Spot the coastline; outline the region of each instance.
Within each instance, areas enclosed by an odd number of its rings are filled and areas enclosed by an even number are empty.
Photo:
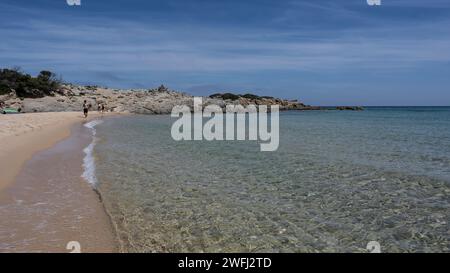
[[[0,163],[0,172],[2,175],[0,182],[0,192],[13,183],[15,178],[19,173],[25,162],[30,159],[36,153],[50,148],[60,141],[65,139],[70,136],[72,126],[78,123],[89,121],[102,115],[93,112],[86,120],[80,112],[52,112],[50,113],[34,113],[14,115],[2,115],[0,119]],[[110,114],[105,114],[105,116],[110,116]]]
[[[68,113],[38,113],[7,116],[1,120],[3,130],[0,133],[0,155],[2,179],[0,185],[0,216],[9,221],[0,225],[0,252],[71,252],[65,248],[68,242],[75,241],[81,243],[81,252],[117,252],[118,248],[111,220],[105,210],[97,191],[82,177],[84,150],[92,141],[92,132],[84,124],[100,117],[111,117],[111,113],[102,115],[92,112],[87,120],[79,113],[72,112]]]

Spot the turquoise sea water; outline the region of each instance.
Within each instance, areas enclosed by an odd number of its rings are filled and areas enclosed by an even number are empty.
[[[429,251],[436,252],[449,251],[450,173],[450,107],[417,107],[395,108],[369,108],[364,112],[338,111],[285,112],[280,114],[280,146],[277,152],[261,152],[258,142],[240,141],[223,142],[191,141],[177,142],[171,139],[170,130],[174,120],[168,116],[132,116],[108,119],[96,127],[96,144],[94,150],[97,185],[116,228],[124,251],[143,252],[365,252],[368,241],[379,241],[382,251]]]

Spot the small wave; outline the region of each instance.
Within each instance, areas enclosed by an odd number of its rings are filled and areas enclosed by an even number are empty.
[[[100,124],[103,123],[103,120],[101,120],[95,119],[97,120],[93,120],[83,125],[86,127],[92,130],[94,137],[96,133],[95,127]]]
[[[92,142],[82,151],[86,154],[83,160],[83,168],[84,170],[82,176],[89,184],[95,188],[97,184],[96,171],[95,160],[93,152],[97,140],[95,136],[96,135],[96,131],[95,127],[103,122],[102,120],[93,120],[83,125],[86,127],[90,129],[92,133]]]

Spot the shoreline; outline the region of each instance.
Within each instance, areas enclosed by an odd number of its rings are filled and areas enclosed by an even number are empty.
[[[15,178],[19,173],[24,163],[31,159],[34,154],[50,148],[60,141],[64,140],[70,136],[72,127],[79,122],[87,122],[102,115],[97,113],[91,113],[87,120],[80,112],[50,112],[48,113],[33,113],[13,115],[2,115],[0,119],[1,130],[0,133],[0,163],[0,172],[2,175],[0,182],[0,192],[13,184]],[[104,114],[104,116],[111,116],[111,114]]]
[[[8,223],[3,223],[0,227],[0,252],[71,252],[65,248],[69,241],[80,241],[82,252],[117,252],[119,248],[112,222],[97,191],[82,177],[84,150],[92,141],[92,132],[84,124],[100,117],[110,117],[116,115],[91,113],[87,120],[80,113],[35,113],[9,116],[5,128],[15,128],[7,133],[0,131],[0,153],[2,177],[0,185],[0,214],[2,218],[9,219]],[[0,120],[4,125],[6,120]]]

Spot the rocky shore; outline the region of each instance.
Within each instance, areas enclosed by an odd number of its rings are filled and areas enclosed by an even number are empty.
[[[122,90],[92,86],[80,86],[69,84],[63,84],[58,90],[42,97],[27,98],[19,97],[14,90],[6,94],[0,96],[0,105],[4,108],[14,108],[26,113],[41,112],[57,112],[80,111],[85,100],[92,106],[91,110],[96,110],[99,104],[104,104],[107,111],[111,112],[145,114],[169,114],[175,105],[193,105],[193,96],[182,92],[172,91],[162,85],[158,88],[145,90],[141,89]],[[217,94],[202,98],[204,106],[213,104],[221,106],[223,109],[227,105],[234,105],[239,104],[244,106],[249,105],[280,105],[280,110],[324,110],[325,108],[310,106],[296,100],[287,100],[271,97],[264,97],[251,94],[238,95],[227,93]],[[333,109],[340,110],[362,110],[362,108],[356,107],[339,107]]]

